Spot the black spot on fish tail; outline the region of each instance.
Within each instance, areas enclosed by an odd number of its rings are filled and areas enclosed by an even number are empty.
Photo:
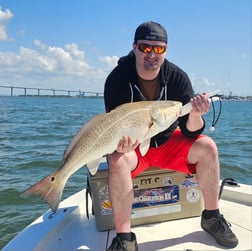
[[[47,176],[35,184],[29,187],[21,196],[23,197],[34,196],[38,196],[40,197],[48,203],[53,212],[56,212],[60,203],[64,187],[67,180],[66,178],[59,176],[59,172],[55,172]]]

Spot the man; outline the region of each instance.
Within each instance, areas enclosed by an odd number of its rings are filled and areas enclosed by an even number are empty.
[[[219,185],[219,160],[217,147],[212,139],[202,134],[205,124],[202,115],[208,112],[211,107],[205,94],[194,97],[193,89],[187,74],[178,67],[165,59],[167,48],[167,32],[160,24],[153,22],[147,22],[140,25],[136,30],[133,45],[133,49],[127,56],[120,58],[118,64],[106,79],[104,91],[105,106],[107,113],[123,103],[147,100],[177,100],[185,104],[191,101],[192,109],[188,115],[182,117],[166,130],[155,136],[151,140],[151,146],[146,155],[142,157],[139,151],[138,142],[133,142],[130,136],[126,135],[121,139],[115,152],[108,156],[109,172],[109,189],[113,210],[115,227],[117,234],[108,250],[125,250],[132,251],[138,249],[135,233],[131,232],[130,220],[133,195],[132,178],[153,165],[163,169],[167,168],[186,173],[195,173],[204,198],[205,209],[202,213],[201,224],[202,228],[214,237],[219,244],[228,247],[235,247],[239,241],[230,229],[229,225],[219,211],[218,201]]]

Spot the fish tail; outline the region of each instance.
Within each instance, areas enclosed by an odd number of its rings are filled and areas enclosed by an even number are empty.
[[[67,180],[62,178],[63,177],[59,177],[59,173],[57,171],[47,176],[35,184],[29,187],[26,191],[22,193],[22,197],[34,196],[38,196],[48,203],[52,211],[55,213],[57,210],[62,197],[63,190]]]

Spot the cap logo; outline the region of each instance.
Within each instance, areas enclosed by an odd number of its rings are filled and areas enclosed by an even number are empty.
[[[156,38],[156,36],[154,35],[147,35],[145,36],[146,40],[155,40]]]

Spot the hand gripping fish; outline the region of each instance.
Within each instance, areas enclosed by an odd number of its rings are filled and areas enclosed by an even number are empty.
[[[65,185],[69,177],[83,166],[87,165],[89,172],[93,175],[97,172],[98,166],[103,157],[107,154],[113,153],[116,149],[119,142],[123,136],[131,136],[133,141],[138,140],[140,147],[141,154],[144,155],[148,151],[151,137],[168,128],[172,123],[176,121],[178,117],[189,113],[192,107],[189,103],[182,107],[182,103],[177,101],[141,101],[139,102],[127,103],[120,106],[108,113],[100,114],[94,116],[78,131],[66,149],[63,156],[63,164],[55,171],[37,183],[28,188],[22,195],[24,197],[35,195],[42,197],[49,205],[53,212],[57,211]]]

